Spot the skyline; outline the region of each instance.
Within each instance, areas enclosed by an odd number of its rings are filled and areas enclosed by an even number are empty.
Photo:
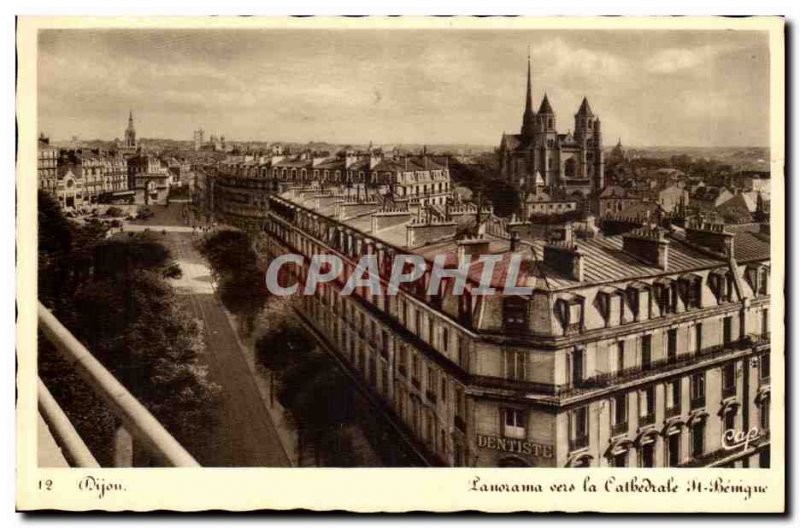
[[[564,133],[572,129],[574,116],[584,94],[603,123],[604,143],[612,146],[620,137],[626,146],[676,146],[761,147],[769,144],[769,108],[768,49],[766,32],[679,31],[433,30],[49,30],[39,33],[39,129],[55,140],[123,138],[129,108],[133,108],[138,137],[189,141],[197,127],[232,141],[325,142],[340,144],[437,144],[498,145],[502,132],[516,133],[521,125],[528,49],[531,45],[534,104],[537,109],[545,91],[556,112],[558,131]]]

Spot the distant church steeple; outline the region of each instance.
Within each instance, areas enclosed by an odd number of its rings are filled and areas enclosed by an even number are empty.
[[[535,133],[535,120],[536,116],[533,109],[532,96],[531,66],[530,55],[530,48],[529,46],[528,57],[527,82],[527,88],[525,108],[523,116],[523,120],[521,130],[521,136],[525,139],[531,140]]]
[[[124,149],[131,149],[135,150],[137,146],[136,137],[136,131],[135,131],[133,118],[132,107],[129,111],[129,118],[128,125],[125,131],[124,138],[125,136],[124,145]]]

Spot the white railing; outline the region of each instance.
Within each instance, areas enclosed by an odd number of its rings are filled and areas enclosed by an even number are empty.
[[[39,328],[48,340],[94,392],[99,396],[122,424],[117,434],[117,447],[125,443],[126,438],[131,439],[125,449],[118,449],[115,455],[115,466],[132,466],[133,442],[141,446],[161,464],[176,467],[200,467],[195,460],[160,423],[58,320],[49,310],[39,303],[38,308]],[[59,444],[72,464],[81,467],[98,467],[97,462],[68,419],[40,380],[39,385],[39,409]]]

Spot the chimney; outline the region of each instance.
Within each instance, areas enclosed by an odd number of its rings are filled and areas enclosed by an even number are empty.
[[[563,242],[568,245],[573,245],[575,237],[574,234],[574,227],[572,222],[567,222],[564,224],[556,227],[552,229],[552,240],[554,241]]]
[[[697,219],[688,223],[686,227],[686,238],[689,243],[701,246],[713,252],[729,256],[733,256],[734,246],[734,234],[725,230],[725,225],[721,223],[714,223],[705,221],[701,219]]]
[[[663,270],[666,270],[668,266],[668,258],[669,242],[664,235],[664,231],[657,227],[643,227],[629,232],[623,235],[623,250],[639,259]]]
[[[520,238],[518,232],[516,231],[512,231],[510,239],[510,250],[511,252],[515,252],[517,250]]]
[[[408,248],[414,248],[454,237],[456,233],[457,223],[445,220],[421,219],[417,218],[406,225],[406,244]]]
[[[490,240],[480,237],[466,237],[457,241],[458,253],[457,255],[459,262],[466,260],[473,260],[480,256],[489,252]]]
[[[568,242],[562,241],[552,241],[544,246],[543,259],[545,265],[574,280],[578,281],[582,281],[584,276],[584,255],[572,241]]]

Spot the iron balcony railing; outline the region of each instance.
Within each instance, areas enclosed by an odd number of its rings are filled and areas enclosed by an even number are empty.
[[[138,400],[65,328],[49,310],[39,303],[38,308],[39,328],[47,339],[86,383],[104,402],[121,423],[124,431],[128,433],[136,444],[140,445],[153,457],[164,465],[178,467],[200,467],[197,462]],[[38,403],[41,414],[69,461],[77,467],[98,467],[97,462],[66,416],[51,395],[44,384],[39,381]],[[115,456],[118,465],[130,465],[134,461]]]
[[[705,396],[701,396],[693,398],[690,401],[690,406],[691,410],[694,410],[699,409],[705,407],[706,403]]]
[[[615,436],[621,435],[627,433],[628,429],[628,423],[629,422],[625,421],[620,423],[616,423],[612,425],[612,435]]]
[[[614,372],[602,373],[589,377],[576,380],[572,383],[552,384],[510,379],[493,376],[471,375],[469,380],[474,384],[506,390],[530,392],[561,397],[576,395],[589,390],[602,388],[655,375],[666,373],[678,368],[689,366],[698,361],[718,358],[752,347],[752,341],[750,337],[746,337],[738,341],[706,348],[694,353],[683,355],[677,358],[665,358],[661,360],[650,362],[649,366],[638,365]]]
[[[655,414],[654,412],[650,412],[646,414],[639,417],[639,426],[651,425],[655,423]]]
[[[666,418],[670,418],[681,414],[681,410],[680,405],[674,405],[674,406],[666,409],[665,416]]]
[[[724,356],[734,351],[743,350],[752,346],[752,341],[747,337],[737,341],[722,345],[718,345],[702,349],[698,352],[681,356],[677,358],[667,358],[650,362],[649,366],[638,365],[615,372],[598,374],[580,381],[576,386],[583,388],[598,388],[647,376],[663,373],[683,366],[687,366],[701,359],[711,359]]]

